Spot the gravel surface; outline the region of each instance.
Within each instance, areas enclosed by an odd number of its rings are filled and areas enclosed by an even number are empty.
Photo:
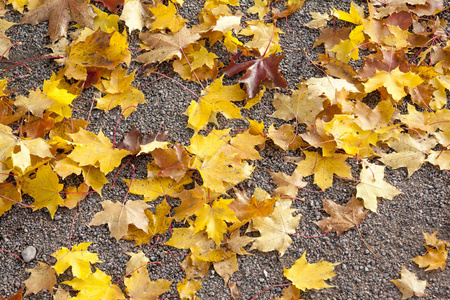
[[[384,179],[404,193],[391,200],[380,200],[377,214],[369,213],[359,227],[363,239],[380,258],[376,258],[366,247],[357,231],[351,230],[337,237],[332,233],[319,238],[305,238],[292,235],[293,243],[281,258],[277,252],[264,253],[253,251],[254,255],[238,256],[239,269],[231,278],[238,286],[242,299],[249,299],[269,287],[290,282],[283,277],[283,267],[289,268],[306,250],[308,262],[317,262],[322,259],[331,262],[342,262],[334,269],[337,276],[327,282],[335,287],[318,291],[312,290],[302,294],[305,299],[401,299],[401,294],[390,280],[398,278],[402,264],[417,275],[419,279],[428,281],[428,299],[450,299],[450,268],[425,272],[409,260],[425,252],[423,232],[430,233],[439,230],[438,238],[450,241],[450,174],[430,165],[425,165],[408,178],[405,168],[394,170],[386,167]],[[146,251],[150,261],[158,261],[162,264],[148,266],[151,279],[164,278],[178,282],[183,280],[184,274],[179,265],[186,252],[164,246],[154,238],[150,244],[136,247],[130,242],[112,239],[106,226],[85,226],[101,208],[100,202],[105,199],[122,200],[126,193],[126,185],[119,179],[113,189],[105,185],[102,199],[96,194],[89,194],[78,209],[59,208],[53,221],[45,208],[34,212],[16,205],[0,218],[0,248],[19,255],[30,245],[37,249],[36,258],[26,264],[4,252],[0,252],[0,296],[8,297],[17,292],[29,275],[24,271],[36,266],[38,261],[55,263],[50,254],[62,247],[92,241],[89,251],[97,253],[102,261],[97,267],[112,276],[113,283],[125,276],[125,264],[129,258],[126,252]],[[128,119],[119,121],[116,138],[119,142],[134,124],[142,134],[161,130],[170,130],[170,140],[187,146],[194,131],[186,128],[187,117],[183,115],[193,97],[190,93],[168,80],[159,80],[139,88],[145,95],[148,105],[141,105]],[[351,1],[328,0],[307,0],[303,9],[277,24],[286,33],[280,37],[285,55],[279,70],[292,89],[302,79],[322,76],[303,53],[303,47],[315,59],[314,53],[324,51],[320,47],[312,51],[312,46],[319,33],[302,25],[310,20],[310,11],[327,12],[331,6],[348,12]],[[302,189],[298,196],[306,201],[295,201],[293,206],[302,216],[297,233],[304,236],[316,236],[322,233],[314,223],[327,215],[322,209],[321,197],[331,199],[340,204],[346,203],[356,191],[354,182],[335,179],[333,187],[321,194]],[[48,45],[47,22],[36,26],[24,25],[14,26],[7,32],[13,43],[19,41],[23,44],[12,48],[9,60],[16,61],[41,56],[52,52],[43,46]],[[251,178],[241,185],[247,188],[260,187],[270,192],[276,187],[266,170],[291,173],[295,165],[283,161],[284,156],[300,155],[298,152],[286,152],[268,143],[262,154],[263,160],[255,162],[257,167]],[[10,79],[9,88],[14,89],[14,95],[27,95],[28,90],[37,88],[60,67],[48,58],[28,62],[31,72],[20,66],[0,75]],[[230,294],[221,277],[211,269],[198,295],[202,299],[230,299]],[[116,107],[107,114],[99,110],[93,110],[89,130],[97,133],[101,129],[111,140],[120,112]],[[74,101],[74,117],[86,120],[95,88],[90,88]],[[263,120],[267,127],[273,123],[280,125],[281,121],[269,117],[265,107],[257,105],[246,114],[256,120]],[[201,2],[187,0],[182,14],[191,19],[197,15]],[[257,299],[271,299],[281,296],[283,286],[276,286],[258,295]],[[245,121],[219,118],[220,129],[229,127],[238,128],[245,126]],[[136,167],[136,178],[146,178],[146,162],[141,159],[131,160]],[[159,71],[181,81],[168,64],[162,64]],[[263,98],[263,104],[273,111],[272,95],[269,91]],[[133,85],[138,86],[153,81],[153,77],[138,77]],[[119,178],[131,178],[132,169],[128,164],[120,173]],[[25,299],[52,299],[46,291],[30,296]],[[9,12],[4,19],[18,22],[21,14]],[[198,94],[201,90],[196,83],[183,83]],[[164,296],[169,297],[177,294],[175,283]],[[307,177],[309,190],[318,190],[311,177]],[[359,173],[356,161],[350,161],[354,177]],[[136,35],[132,34],[130,47],[137,47]],[[107,175],[111,183],[118,169]],[[33,199],[25,195],[24,203],[31,204]],[[441,16],[450,20],[450,13],[444,12]],[[139,68],[140,64],[132,63],[131,69]],[[153,209],[160,202],[149,202]],[[239,1],[245,9],[250,3]],[[0,63],[1,70],[11,65]],[[170,236],[162,235],[161,239],[166,242]],[[129,199],[139,199],[139,196],[129,195]],[[235,77],[224,82],[235,83]],[[362,6],[365,1],[355,1]],[[219,54],[222,49],[214,48]]]

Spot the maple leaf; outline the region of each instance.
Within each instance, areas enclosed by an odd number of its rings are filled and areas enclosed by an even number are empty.
[[[171,207],[165,200],[156,207],[156,213],[154,214],[149,210],[145,210],[145,214],[148,220],[148,228],[147,232],[144,231],[131,224],[128,227],[127,235],[123,238],[127,239],[131,239],[135,241],[135,245],[140,245],[149,243],[154,236],[158,234],[162,234],[166,232],[166,231],[172,223],[173,217],[167,217],[170,213]]]
[[[294,286],[302,291],[306,291],[306,289],[319,289],[333,287],[327,284],[325,280],[335,277],[337,275],[332,271],[334,271],[334,267],[341,263],[332,263],[320,260],[318,263],[309,264],[306,259],[306,250],[299,259],[295,261],[294,265],[289,269],[284,268],[284,276],[291,281],[292,281]]]
[[[141,200],[127,201],[125,205],[119,202],[112,202],[108,200],[101,202],[104,211],[96,213],[90,224],[97,226],[107,223],[112,236],[118,241],[127,233],[129,224],[133,224],[138,228],[148,233],[148,220],[144,212],[144,210],[148,208],[148,204]]]
[[[221,152],[204,160],[200,167],[198,169],[203,179],[205,187],[219,193],[224,193],[234,185],[235,185],[249,177],[253,170],[252,166],[245,162],[241,162],[240,164],[236,164],[233,160],[233,156]]]
[[[222,84],[223,76],[221,77],[217,79],[202,91],[202,95],[199,100],[199,102],[192,100],[190,105],[185,113],[188,117],[188,126],[196,131],[200,130],[209,122],[216,122],[216,113],[221,112],[226,118],[241,118],[240,110],[236,105],[231,102],[236,101],[241,101],[245,99],[245,92],[240,88],[239,83],[231,86],[225,86]]]
[[[18,203],[22,202],[22,195],[21,195],[19,186],[15,186],[14,184],[10,183],[8,184],[4,184],[0,185],[0,216],[4,214],[6,211],[10,210],[12,206],[16,203]],[[0,171],[5,171],[0,168]],[[1,162],[0,166],[4,164],[2,163]],[[9,177],[7,176],[5,175],[5,177]],[[4,174],[8,174],[8,171],[7,173]],[[10,201],[13,200],[15,201]]]
[[[335,154],[330,157],[323,156],[316,152],[304,152],[305,156],[306,156],[305,160],[301,161],[297,163],[297,171],[305,177],[314,174],[314,183],[318,185],[323,191],[332,186],[333,182],[333,174],[343,177],[352,178],[350,166],[344,161],[349,157],[347,155],[341,154]]]
[[[319,97],[310,97],[308,89],[306,84],[301,83],[297,84],[299,89],[294,91],[290,97],[283,94],[275,93],[272,103],[276,110],[271,116],[272,117],[282,119],[286,121],[289,121],[295,118],[298,123],[314,124],[316,117],[323,109],[322,103],[326,99]]]
[[[232,76],[244,70],[246,70],[245,74],[240,78],[239,82],[244,83],[246,87],[247,99],[253,98],[260,92],[260,86],[264,80],[270,80],[275,87],[283,88],[283,89],[287,88],[287,82],[281,75],[278,70],[279,64],[285,54],[278,56],[275,54],[272,55],[253,60],[243,63],[235,64],[233,60],[228,67],[222,71],[228,76]]]
[[[374,212],[378,211],[377,210],[377,197],[382,197],[388,199],[392,199],[398,195],[402,193],[391,185],[383,180],[384,176],[384,167],[366,162],[363,166],[360,175],[360,183],[356,186],[357,192],[356,197],[364,199],[364,207]]]
[[[308,184],[303,179],[302,175],[295,169],[291,176],[289,176],[284,173],[280,173],[268,171],[277,186],[277,188],[273,191],[272,195],[288,196],[292,197],[296,197],[299,189],[304,187]]]
[[[82,26],[93,28],[93,23],[95,14],[86,0],[47,0],[35,9],[26,13],[22,18],[21,23],[28,23],[34,25],[44,21],[49,21],[48,32],[51,40],[54,41],[66,36],[70,20],[76,22]]]
[[[124,278],[124,282],[126,286],[126,292],[131,299],[144,300],[156,300],[162,294],[168,291],[172,282],[165,279],[159,279],[154,282],[150,281],[148,270],[145,266],[148,264],[149,260],[140,249],[137,253],[126,253],[132,257],[127,263],[126,274],[132,273],[130,277]]]
[[[181,204],[174,209],[174,216],[175,220],[180,221],[194,214],[203,207],[206,203],[206,198],[205,189],[201,186],[196,183],[194,189],[184,190],[180,193],[175,195],[181,199]],[[219,192],[216,197],[220,196]]]
[[[256,238],[250,249],[251,250],[255,249],[266,252],[277,250],[282,257],[292,242],[292,238],[288,235],[295,233],[301,217],[299,213],[295,217],[291,215],[297,210],[290,208],[292,204],[292,200],[285,200],[278,200],[273,211],[269,217],[259,217],[252,219],[252,225],[251,229],[259,230],[261,237]]]
[[[415,296],[420,297],[424,297],[428,295],[424,293],[427,285],[427,280],[422,281],[417,279],[416,275],[408,270],[405,266],[402,266],[402,269],[400,273],[401,277],[400,279],[390,280],[395,284],[402,294],[402,299],[407,299]]]
[[[142,4],[141,0],[125,0],[120,18],[120,20],[123,20],[128,28],[129,31],[131,32],[136,29],[141,31],[144,26],[144,20],[147,16],[148,13]]]
[[[315,97],[326,96],[330,100],[332,104],[337,104],[337,100],[336,93],[345,90],[351,93],[359,94],[360,92],[355,85],[351,83],[344,79],[338,79],[328,76],[320,78],[311,78],[305,81],[308,88],[309,97],[315,99]],[[318,102],[321,100],[313,100]]]
[[[271,23],[266,24],[263,20],[256,21],[247,21],[248,26],[240,31],[239,35],[249,36],[253,36],[253,39],[245,44],[244,46],[249,49],[253,49],[258,51],[260,56],[271,55],[281,51],[280,46],[278,43],[279,39],[279,34],[285,33],[275,26],[275,24]]]
[[[101,262],[98,258],[98,254],[87,251],[87,249],[91,243],[83,243],[74,245],[70,251],[68,248],[62,247],[51,255],[57,259],[57,261],[53,267],[58,275],[62,274],[70,267],[72,267],[72,272],[75,277],[82,279],[86,279],[91,273],[90,264]]]
[[[397,101],[401,100],[403,97],[407,95],[404,89],[406,86],[412,88],[416,87],[423,82],[420,76],[411,72],[405,73],[399,70],[399,66],[393,70],[389,72],[385,71],[377,71],[374,76],[370,78],[364,85],[366,94],[382,86],[386,87],[389,94],[391,94],[394,100]]]
[[[229,280],[233,273],[239,270],[236,253],[234,254],[229,257],[223,260],[217,262],[213,262],[214,269],[223,279],[225,284],[226,284],[230,281]]]
[[[120,105],[124,117],[126,118],[136,109],[135,107],[139,104],[146,103],[144,94],[136,88],[132,87],[131,83],[134,79],[134,72],[126,76],[127,70],[122,68],[119,68],[112,71],[109,80],[102,80],[101,84],[95,86],[107,95],[97,99],[97,104],[96,108],[107,111]]]
[[[323,205],[323,209],[331,216],[314,223],[320,227],[323,232],[336,232],[337,236],[350,229],[358,226],[362,220],[366,215],[369,211],[364,211],[364,207],[360,201],[355,197],[353,196],[348,202],[345,207],[336,203],[331,200],[326,199],[322,199]]]
[[[197,33],[193,32],[184,26],[183,28],[176,33],[172,35],[157,33],[146,32],[139,35],[140,40],[144,43],[140,45],[143,50],[149,50],[151,51],[140,55],[136,58],[137,62],[149,64],[150,63],[166,61],[176,57],[180,59],[182,58],[182,49],[195,42],[202,37]]]
[[[218,130],[214,128],[207,136],[196,134],[190,139],[190,145],[186,147],[186,150],[190,152],[191,154],[195,154],[197,158],[204,159],[212,156],[219,152],[220,148],[228,144],[228,143],[231,138],[230,134],[230,129]]]
[[[109,33],[105,33],[100,28],[90,35],[83,41],[75,43],[70,49],[64,70],[64,74],[68,77],[84,81],[88,80],[88,73],[92,71],[97,74],[101,69],[113,70],[121,63],[125,63],[129,66],[131,59],[131,54],[128,48],[127,36],[125,32],[123,35],[116,31]]]
[[[330,51],[336,52],[336,58],[345,63],[349,63],[350,59],[357,60],[359,59],[359,51],[358,46],[363,43],[365,39],[363,31],[364,28],[361,24],[352,30],[349,35],[349,39],[344,40],[335,45]]]
[[[401,167],[406,167],[408,171],[408,177],[410,177],[413,173],[419,169],[424,162],[431,148],[432,148],[437,144],[436,140],[426,137],[413,138],[408,134],[401,134],[399,139],[389,140],[388,144],[391,148],[395,149],[396,153],[390,153],[382,156],[380,161],[394,169]]]
[[[79,278],[75,278],[69,281],[67,281],[61,283],[69,285],[74,289],[80,291],[75,298],[81,299],[104,300],[109,300],[124,299],[125,297],[121,290],[118,286],[111,283],[111,277],[100,270],[96,268],[96,270],[94,273],[90,273],[87,277],[83,279]]]
[[[173,179],[177,182],[181,180],[186,174],[189,168],[189,165],[191,158],[185,148],[179,144],[175,144],[172,149],[155,149],[152,153],[155,163],[162,169],[157,175],[164,177],[169,177]]]
[[[184,282],[179,282],[177,285],[177,290],[179,293],[179,297],[182,299],[194,299],[196,298],[195,293],[200,290],[201,286],[201,281],[199,280],[191,279],[193,280],[186,278],[182,281]]]
[[[355,115],[336,114],[330,122],[324,123],[323,127],[326,133],[332,135],[338,146],[342,148],[347,153],[353,155],[359,155],[363,157],[369,156],[374,153],[370,145],[375,145],[378,140],[378,136],[371,130],[362,130],[355,121]]]
[[[154,20],[152,23],[151,30],[158,30],[163,31],[167,29],[174,33],[178,32],[183,26],[187,20],[183,19],[177,12],[175,5],[169,1],[168,6],[158,3],[156,7],[149,8],[153,15]]]
[[[274,128],[274,123],[269,128],[267,135],[270,139],[272,139],[275,144],[285,151],[290,150],[294,150],[299,148],[303,146],[307,146],[302,140],[300,136],[295,133],[297,130],[293,125],[289,124],[284,124],[277,129]]]
[[[52,220],[59,205],[63,204],[64,202],[59,193],[63,188],[64,185],[59,183],[59,179],[57,175],[50,166],[47,164],[38,169],[36,173],[36,177],[33,179],[28,179],[24,182],[23,191],[33,197],[35,200],[33,203],[34,209],[32,210],[36,210],[45,207],[49,210]]]
[[[229,249],[237,254],[242,255],[250,254],[243,247],[254,241],[255,238],[246,236],[247,235],[240,235],[239,230],[235,230],[230,236],[225,238],[224,243]],[[234,201],[233,203],[230,205],[233,205]]]
[[[189,177],[185,177],[178,182],[170,178],[154,176],[150,176],[146,179],[133,179],[131,187],[130,185],[131,181],[127,179],[123,179],[127,185],[130,189],[130,193],[136,194],[144,196],[144,201],[152,201],[156,199],[160,196],[164,196],[165,195],[174,197],[175,195],[183,190],[184,186],[193,181]]]
[[[75,146],[73,152],[69,154],[69,158],[79,163],[80,166],[87,166],[89,165],[99,167],[101,171],[106,174],[110,172],[121,163],[121,159],[129,154],[130,151],[114,149],[112,144],[108,138],[106,138],[101,130],[97,136],[92,132],[81,129],[79,131],[73,134],[69,134],[73,141],[72,144]]]
[[[2,57],[3,56],[7,58],[9,57],[9,50],[12,45],[12,44],[9,38],[2,38],[0,41],[0,53],[2,53]],[[0,20],[0,36],[2,37],[6,37],[6,35],[5,31],[15,24],[16,23],[9,22],[5,20],[1,19]]]
[[[247,13],[254,14],[258,14],[258,18],[261,19],[269,12],[268,4],[267,0],[255,0],[254,2],[255,4],[246,11]]]
[[[318,12],[310,12],[312,19],[310,22],[304,24],[304,26],[306,26],[312,29],[317,29],[325,27],[327,25],[327,21],[328,21],[330,17],[327,12],[322,14]]]
[[[234,199],[225,199],[219,198],[212,203],[212,205],[206,204],[197,212],[197,216],[196,220],[194,224],[195,232],[196,233],[204,229],[207,233],[209,238],[210,238],[219,246],[223,240],[223,236],[227,231],[227,226],[226,222],[235,222],[239,220],[236,217],[235,212],[230,208],[230,204]]]
[[[57,281],[56,278],[56,273],[54,268],[42,262],[38,261],[39,265],[32,269],[30,269],[24,271],[30,273],[30,277],[24,282],[26,288],[26,292],[24,296],[31,294],[36,294],[43,290],[47,290],[53,296],[53,288]]]
[[[71,209],[72,209],[78,205],[78,203],[85,199],[88,194],[89,190],[89,188],[86,183],[82,183],[78,188],[76,187],[71,186],[67,187],[65,191],[66,195],[66,199],[64,199],[64,204],[60,205]]]
[[[446,261],[448,254],[446,247],[450,247],[450,243],[446,241],[437,239],[436,236],[438,232],[437,231],[430,235],[424,232],[425,242],[425,248],[427,249],[427,253],[425,255],[414,257],[416,258],[410,259],[414,262],[421,268],[429,267],[426,270],[426,271],[438,269],[438,268],[445,269]]]
[[[235,154],[234,159],[239,160],[256,160],[262,158],[258,152],[254,147],[259,145],[263,145],[266,139],[260,135],[251,135],[248,130],[244,132],[240,133],[235,136],[231,139],[229,143],[223,146],[219,150],[219,152],[223,152],[230,155]]]

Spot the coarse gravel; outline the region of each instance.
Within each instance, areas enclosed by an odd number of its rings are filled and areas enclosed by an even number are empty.
[[[271,299],[281,296],[283,287],[278,285],[289,283],[283,276],[283,268],[290,268],[305,250],[309,262],[327,261],[340,263],[335,270],[336,276],[328,281],[333,288],[308,291],[302,295],[306,299],[401,299],[401,294],[390,280],[398,278],[402,264],[417,275],[419,279],[428,281],[427,299],[450,299],[450,268],[425,272],[409,260],[425,252],[423,234],[439,231],[438,238],[450,241],[450,174],[427,164],[408,178],[406,169],[385,169],[385,180],[403,192],[392,200],[380,200],[377,214],[369,213],[359,226],[360,234],[353,229],[337,237],[333,232],[317,239],[292,236],[293,242],[282,258],[275,252],[263,253],[255,251],[250,255],[238,257],[239,269],[230,279],[236,282],[242,299],[250,299],[268,287],[275,286],[258,295],[256,299]],[[126,253],[141,249],[151,261],[159,261],[162,265],[148,265],[151,280],[163,278],[180,282],[185,276],[179,265],[187,252],[162,245],[154,238],[149,244],[135,247],[132,242],[113,240],[106,226],[86,226],[101,209],[100,202],[105,199],[122,200],[128,188],[120,178],[131,178],[132,170],[130,163],[121,170],[115,186],[107,185],[103,190],[103,200],[98,194],[89,194],[78,209],[59,208],[53,220],[46,209],[34,211],[16,205],[0,218],[0,247],[18,255],[30,245],[37,249],[36,259],[24,264],[12,255],[0,251],[0,296],[8,297],[16,293],[29,275],[24,271],[36,266],[38,260],[52,265],[56,260],[50,256],[55,250],[79,243],[92,242],[89,250],[98,254],[103,263],[95,266],[112,276],[112,282],[118,282],[125,274],[125,265],[129,257]],[[187,146],[194,131],[186,128],[187,118],[183,113],[193,98],[189,92],[169,80],[138,76],[134,83],[145,95],[148,104],[142,105],[128,118],[119,120],[116,137],[118,142],[134,125],[142,134],[168,129],[170,140]],[[276,24],[286,33],[280,37],[285,55],[279,70],[292,89],[303,79],[322,76],[305,55],[304,48],[313,61],[323,48],[311,49],[319,33],[302,25],[310,20],[310,11],[327,12],[332,7],[348,11],[351,1],[328,0],[307,0],[302,9]],[[302,216],[297,232],[301,236],[319,236],[322,231],[313,223],[328,215],[322,209],[321,198],[328,198],[340,204],[346,203],[356,191],[354,182],[335,178],[333,187],[322,193],[313,183],[313,178],[307,176],[308,186],[298,194],[305,201],[295,201],[293,206]],[[46,22],[35,26],[17,25],[6,32],[13,42],[23,43],[12,48],[9,59],[15,62],[52,53],[45,47],[49,42]],[[283,161],[284,156],[300,156],[298,151],[283,151],[269,142],[261,153],[263,159],[255,162],[256,168],[251,178],[240,185],[249,190],[257,186],[270,192],[276,187],[266,170],[291,173],[295,165]],[[52,59],[40,59],[27,62],[31,72],[18,65],[0,76],[10,78],[9,88],[14,89],[13,95],[27,95],[27,91],[41,87],[44,80],[60,67]],[[230,294],[221,277],[211,269],[197,295],[202,299],[230,299]],[[94,132],[101,130],[111,139],[120,114],[117,108],[107,113],[93,109],[88,129]],[[244,115],[263,122],[267,127],[274,122],[278,126],[283,123],[268,116],[267,108],[273,112],[272,93],[268,92],[263,98],[264,106],[257,105]],[[86,120],[96,88],[91,87],[74,101],[74,117]],[[193,19],[202,5],[200,1],[187,0],[181,11],[186,18]],[[133,158],[131,162],[136,168],[135,178],[146,178],[146,160]],[[228,120],[218,117],[220,128],[241,128],[246,126],[245,120]],[[169,64],[161,64],[159,71],[177,80],[182,81]],[[42,292],[24,299],[51,299],[50,293]],[[19,22],[20,13],[8,12],[4,19]],[[182,83],[198,94],[201,90],[197,83]],[[356,178],[360,167],[355,160],[349,160]],[[162,296],[176,298],[176,286],[174,283],[169,292]],[[138,48],[135,32],[130,38],[132,48]],[[117,169],[106,177],[112,183]],[[449,11],[439,14],[443,18],[450,20]],[[250,6],[250,1],[241,1],[242,9]],[[24,203],[31,204],[33,199],[24,195]],[[224,54],[220,46],[214,46],[213,51]],[[6,69],[10,64],[0,62],[0,69]],[[224,81],[228,84],[237,82],[234,77]],[[160,236],[162,241],[168,241],[170,234]],[[379,259],[364,245],[362,238],[369,246]],[[131,69],[138,69],[140,64],[132,63]],[[161,200],[149,203],[153,209]],[[135,195],[129,194],[129,199],[140,199]],[[171,204],[176,205],[179,201],[171,198]],[[366,1],[354,1],[363,6]],[[221,56],[225,63],[229,56]],[[68,179],[77,182],[76,176]],[[70,277],[61,276],[61,281]],[[123,281],[118,285],[124,289]],[[133,50],[134,57],[138,54]]]

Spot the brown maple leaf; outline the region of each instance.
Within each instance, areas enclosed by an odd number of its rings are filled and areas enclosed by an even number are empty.
[[[331,231],[332,232],[336,232],[337,236],[348,230],[357,226],[362,220],[366,215],[369,211],[364,211],[364,207],[362,203],[357,198],[353,196],[348,202],[346,206],[344,206],[337,204],[331,200],[325,199],[322,200],[324,209],[330,216],[323,219],[315,223],[320,227],[323,232]]]
[[[21,23],[26,23],[34,25],[49,20],[48,33],[52,41],[55,41],[62,37],[66,36],[70,20],[76,22],[83,27],[87,27],[94,28],[93,22],[96,15],[86,0],[46,0],[44,3],[35,9],[26,13],[22,18]]]
[[[236,57],[232,59],[230,64],[223,71],[227,76],[232,76],[244,70],[246,70],[245,74],[240,78],[239,82],[245,84],[248,99],[254,98],[260,92],[260,86],[264,80],[268,80],[272,82],[275,87],[286,89],[287,87],[287,82],[281,75],[278,70],[278,67],[284,55],[278,56],[275,54],[272,55],[237,64],[235,63]]]

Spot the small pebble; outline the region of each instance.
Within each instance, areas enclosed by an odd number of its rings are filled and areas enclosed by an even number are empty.
[[[262,283],[266,282],[265,281],[265,279],[261,277],[260,279],[259,277],[259,281]]]
[[[29,246],[23,250],[22,253],[22,257],[24,261],[28,263],[29,262],[33,260],[36,256],[36,248],[32,246]]]
[[[56,215],[54,218],[55,221],[58,221],[62,219],[63,218],[59,215]]]

